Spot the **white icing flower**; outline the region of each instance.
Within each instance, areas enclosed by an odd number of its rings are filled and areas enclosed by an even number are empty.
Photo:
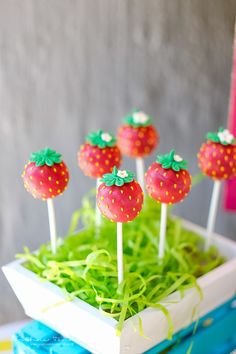
[[[126,170],[118,170],[117,175],[119,177],[124,178],[128,177],[128,174]]]
[[[178,162],[182,162],[183,160],[183,158],[179,155],[175,154],[174,157],[174,161]]]
[[[137,112],[133,113],[133,121],[138,124],[141,123],[139,124],[144,124],[148,121],[149,117],[143,112],[139,111],[141,112]]]
[[[228,129],[223,130],[222,132],[218,132],[218,136],[220,140],[221,143],[225,143],[230,144],[233,142],[234,138],[234,136],[230,133]]]
[[[101,136],[102,140],[106,142],[110,142],[112,140],[112,136],[108,133],[102,133]]]

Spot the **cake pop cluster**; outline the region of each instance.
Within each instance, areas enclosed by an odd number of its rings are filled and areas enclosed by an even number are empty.
[[[168,209],[168,205],[182,202],[189,194],[191,187],[191,176],[187,167],[187,162],[173,149],[167,154],[159,155],[146,171],[144,180],[144,157],[152,153],[159,143],[159,133],[153,125],[151,117],[139,110],[135,110],[125,118],[123,125],[119,128],[117,138],[112,133],[101,130],[95,131],[87,135],[84,144],[80,147],[77,157],[79,166],[85,175],[97,180],[97,186],[95,227],[98,231],[102,224],[101,215],[117,224],[117,254],[119,283],[123,281],[123,255],[122,242],[123,232],[122,225],[133,221],[142,210],[145,197],[144,192],[146,188],[149,196],[161,205],[161,212],[159,242],[159,259],[162,260],[165,255],[165,243]],[[25,167],[22,175],[25,187],[35,198],[46,200],[48,205],[52,250],[56,253],[56,225],[52,199],[65,191],[69,181],[69,171],[60,154],[49,148],[32,153],[29,161]],[[229,179],[236,175],[236,151],[235,138],[227,129],[219,128],[218,132],[211,132],[206,135],[207,141],[202,144],[198,156],[199,166],[204,174],[214,180],[213,196],[210,208],[207,230],[209,236],[207,242],[209,247],[215,221],[217,202],[219,195],[220,181]],[[136,159],[138,181],[135,178],[134,173],[126,169],[120,169],[122,161],[122,154]]]

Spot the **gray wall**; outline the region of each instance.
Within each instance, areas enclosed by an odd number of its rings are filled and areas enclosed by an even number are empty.
[[[93,182],[83,176],[77,167],[76,152],[86,133],[94,129],[105,128],[115,132],[123,116],[134,107],[141,107],[155,118],[155,124],[161,134],[160,151],[164,152],[173,147],[190,161],[190,169],[194,175],[198,170],[195,156],[205,132],[226,123],[232,50],[233,32],[236,9],[236,1],[226,0],[35,0],[0,0],[0,161],[1,165],[0,204],[0,264],[8,262],[26,245],[35,250],[40,243],[48,240],[47,212],[45,203],[33,199],[24,189],[20,176],[30,152],[48,145],[62,152],[71,172],[70,187],[63,196],[56,199],[56,210],[58,217],[58,229],[61,235],[65,234],[72,211],[79,207],[83,191],[93,186]],[[179,214],[205,226],[212,183],[205,180],[178,209]],[[0,274],[0,323],[23,317],[23,312],[4,278]],[[222,211],[218,213],[217,230],[231,237],[235,237],[236,220],[234,215],[226,215]],[[125,160],[126,166],[134,167],[134,162]]]

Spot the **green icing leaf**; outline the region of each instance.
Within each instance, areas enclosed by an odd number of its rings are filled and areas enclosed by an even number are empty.
[[[30,162],[35,162],[36,167],[45,165],[49,166],[52,166],[61,162],[61,154],[56,152],[56,151],[49,148],[46,148],[39,151],[35,152],[32,153],[30,157]]]
[[[111,186],[115,185],[120,187],[124,185],[125,183],[129,183],[133,181],[134,179],[134,175],[132,172],[125,170],[122,171],[117,169],[118,168],[114,167],[112,173],[104,174],[103,178],[100,180],[106,184],[106,186]]]
[[[116,142],[116,139],[114,135],[110,133],[104,132],[103,130],[99,130],[95,132],[93,132],[91,133],[86,136],[86,141],[88,141],[91,145],[96,146],[97,146],[100,148],[112,147],[115,146]]]
[[[162,155],[157,156],[157,158],[156,162],[160,163],[164,169],[171,169],[177,172],[183,169],[187,169],[187,161],[182,159],[180,156],[175,154],[175,150],[171,150],[168,154]]]
[[[206,134],[206,138],[214,142],[220,143],[220,140],[218,136],[218,133],[210,132],[209,132]]]
[[[208,132],[206,135],[206,139],[207,139],[216,143],[219,143],[223,145],[228,145],[235,144],[236,142],[235,138],[234,137],[229,131],[229,130],[222,127],[221,126],[218,130],[218,132]]]
[[[152,118],[140,110],[136,110],[138,109],[132,111],[132,112],[124,118],[124,123],[131,126],[136,127],[134,128],[140,127],[144,127],[148,126],[152,124]]]

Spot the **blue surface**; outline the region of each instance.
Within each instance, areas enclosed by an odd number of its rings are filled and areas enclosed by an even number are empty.
[[[190,347],[192,347],[191,354],[229,354],[234,349],[236,349],[236,297],[230,298],[230,300],[201,318],[198,322],[196,334],[194,334],[195,323],[180,331],[173,336],[172,340],[166,340],[144,353],[147,354],[157,354],[168,348],[172,348],[167,353],[176,354],[185,354]],[[210,321],[212,324],[207,325]]]
[[[58,343],[53,346],[50,350],[50,354],[66,354],[64,353],[71,354],[84,354],[89,353],[87,350],[81,347],[77,344],[69,340],[64,338]]]
[[[195,323],[177,333],[170,342],[168,339],[164,341],[145,353],[146,354],[160,354],[163,350],[167,350],[170,354],[185,354],[192,347],[191,354],[228,354],[236,348],[236,296],[232,299],[200,319],[197,326],[197,330],[193,335]],[[14,348],[14,354],[89,354],[90,352],[68,339],[64,338],[59,334],[53,330],[39,322],[35,321],[28,324],[15,334],[13,338]]]
[[[33,321],[25,326],[13,336],[13,353],[16,354],[74,354],[88,354],[89,352],[77,344],[73,342],[68,339],[64,338],[59,334],[48,327],[37,321]]]

